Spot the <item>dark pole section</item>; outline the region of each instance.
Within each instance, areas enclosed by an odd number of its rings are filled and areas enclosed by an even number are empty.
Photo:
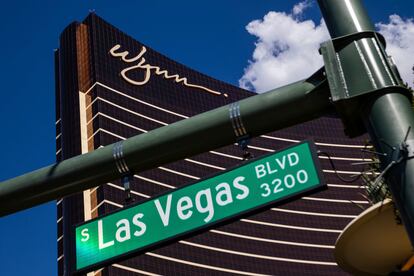
[[[414,245],[414,161],[413,157],[414,149],[414,119],[412,106],[409,100],[402,94],[395,93],[378,97],[366,111],[366,124],[371,137],[375,144],[377,151],[387,154],[380,157],[382,164],[382,169],[391,166],[388,173],[385,175],[386,179],[403,222],[408,232],[412,245]],[[397,162],[402,158],[400,162],[394,165],[390,164],[392,162]]]
[[[2,216],[77,192],[84,190],[121,177],[125,173],[134,173],[142,171],[236,142],[235,127],[238,133],[246,133],[252,137],[316,118],[331,109],[328,85],[321,71],[307,80],[295,83],[272,91],[245,99],[235,104],[222,107],[128,139],[83,155],[68,159],[59,163],[0,183],[0,216]]]
[[[362,1],[358,0],[318,0],[319,5],[322,12],[323,17],[325,21],[330,34],[332,38],[340,37],[354,33],[366,31],[374,31],[375,29],[363,5]]]
[[[414,117],[410,99],[404,93],[398,74],[394,74],[390,69],[394,65],[391,64],[378,40],[374,38],[361,38],[356,40],[338,52],[340,57],[345,57],[341,64],[350,63],[350,67],[344,67],[344,79],[351,94],[361,86],[361,76],[365,76],[373,84],[369,97],[361,98],[364,103],[364,108],[361,108],[360,116],[378,152],[385,178],[409,235],[412,244],[414,244],[414,131]],[[318,0],[321,9],[331,35],[333,39],[339,37],[348,36],[356,32],[373,31],[373,26],[360,0]],[[352,51],[352,47],[356,47],[359,54],[352,57],[346,54]]]

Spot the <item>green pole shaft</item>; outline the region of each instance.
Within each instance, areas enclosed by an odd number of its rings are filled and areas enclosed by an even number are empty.
[[[213,110],[128,139],[123,142],[122,152],[113,144],[86,154],[74,157],[53,165],[0,183],[0,216],[2,216],[80,191],[84,190],[121,177],[120,171],[128,167],[131,174],[142,171],[236,142],[236,138],[229,111],[229,106],[224,106]],[[241,120],[248,134],[252,137],[316,118],[332,107],[329,101],[329,88],[321,72],[307,80],[294,83],[263,94],[252,96],[239,102],[240,108]]]
[[[333,1],[325,0],[318,0],[318,3],[330,34],[332,38],[340,37],[354,33],[366,31],[375,31],[374,25],[372,23],[363,5],[362,1],[358,0],[337,0]]]
[[[387,58],[381,52],[381,45],[375,43],[375,38],[362,38],[341,51],[343,60],[342,65],[349,61],[350,67],[343,66],[344,79],[352,97],[352,87],[361,86],[361,76],[366,75],[368,80],[372,83],[373,91],[385,88],[382,93],[364,99],[366,101],[360,115],[373,142],[380,157],[382,169],[392,166],[385,175],[386,182],[389,187],[408,233],[412,244],[414,244],[414,159],[405,157],[401,163],[391,166],[390,163],[397,160],[405,155],[409,157],[413,153],[414,139],[414,130],[407,131],[414,126],[414,115],[409,98],[401,93],[401,86],[397,86],[401,80],[395,77],[390,70],[393,66]],[[367,13],[360,0],[318,0],[324,18],[333,39],[350,35],[357,32],[374,31],[374,27]],[[401,144],[406,139],[408,146],[408,151],[400,151]],[[366,68],[363,70],[356,70],[356,68]],[[351,57],[351,53],[357,53]],[[355,66],[362,63],[360,67]]]

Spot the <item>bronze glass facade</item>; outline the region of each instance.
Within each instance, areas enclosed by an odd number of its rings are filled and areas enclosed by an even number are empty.
[[[211,78],[173,61],[130,37],[109,24],[94,14],[90,14],[82,23],[74,23],[68,26],[61,35],[60,47],[56,54],[56,102],[57,161],[90,151],[115,142],[192,116],[255,94]],[[344,183],[334,173],[327,158],[321,155],[320,159],[328,189],[223,226],[107,267],[97,271],[94,275],[222,275],[337,275],[344,274],[336,264],[333,255],[334,242],[343,228],[369,204],[363,196],[362,182]],[[252,139],[248,149],[255,157],[293,144],[305,139],[313,139],[320,150],[330,154],[340,174],[345,178],[358,173],[364,168],[350,163],[363,161],[362,149],[366,138],[349,139],[344,135],[341,121],[332,114],[313,121]],[[132,198],[137,202],[241,163],[243,151],[235,145],[231,145],[134,175],[131,182]],[[117,180],[57,201],[58,215],[58,256],[59,276],[71,271],[74,257],[72,230],[73,225],[120,208],[125,205],[125,194],[121,181]],[[121,55],[125,50],[130,53]]]

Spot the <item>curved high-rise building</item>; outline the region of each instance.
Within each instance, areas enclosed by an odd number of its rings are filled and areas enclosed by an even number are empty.
[[[333,254],[335,240],[349,222],[370,205],[364,196],[363,182],[359,179],[350,183],[342,181],[337,174],[348,180],[361,173],[363,166],[356,164],[365,161],[362,150],[366,141],[366,136],[350,140],[344,135],[341,120],[334,115],[328,115],[316,120],[251,139],[248,149],[256,157],[294,144],[306,139],[313,139],[318,149],[329,154],[337,170],[336,175],[326,155],[319,156],[328,189],[241,219],[114,264],[95,271],[91,275],[322,275],[338,275],[345,274],[336,264]],[[57,161],[63,160],[98,148],[172,123],[255,94],[209,77],[174,61],[137,41],[109,24],[94,14],[90,14],[82,23],[72,23],[62,32],[59,48],[56,52],[56,101]],[[143,172],[133,176],[131,183],[131,192],[135,203],[234,166],[243,162],[243,151],[234,144]],[[59,275],[72,272],[74,263],[73,230],[74,225],[126,206],[126,193],[119,179],[62,199],[57,201],[58,217],[58,256]],[[204,141],[192,141],[197,144]]]

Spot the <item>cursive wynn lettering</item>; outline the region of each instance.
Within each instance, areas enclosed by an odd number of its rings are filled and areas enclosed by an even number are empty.
[[[178,74],[170,75],[167,70],[162,70],[160,67],[152,65],[146,62],[144,55],[147,50],[145,46],[142,46],[141,51],[134,57],[128,58],[130,52],[126,51],[118,52],[121,47],[122,46],[118,44],[110,49],[109,53],[114,57],[119,58],[126,63],[135,63],[131,66],[126,68],[121,71],[121,76],[128,82],[134,85],[140,86],[148,83],[151,77],[152,72],[159,76],[161,76],[166,79],[170,79],[176,82],[176,83],[180,83],[188,87],[190,87],[203,90],[211,94],[218,95],[222,95],[228,98],[228,95],[208,88],[203,86],[198,85],[189,83],[186,77],[180,77]],[[127,76],[127,73],[136,70],[144,70],[144,78],[141,80],[134,80]]]

